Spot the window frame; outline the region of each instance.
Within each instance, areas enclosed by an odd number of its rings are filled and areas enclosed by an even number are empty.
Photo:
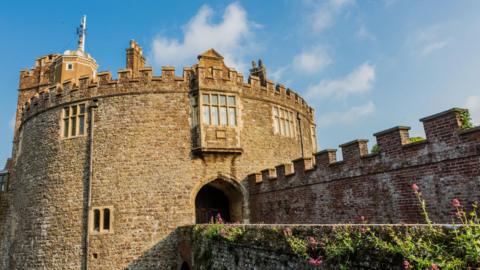
[[[278,105],[272,105],[272,118],[273,134],[289,138],[297,138],[297,132],[295,120],[295,113],[294,111]]]
[[[74,66],[72,62],[67,62],[66,65],[65,70],[70,71],[74,70]]]
[[[61,139],[70,139],[75,138],[82,137],[86,136],[87,130],[87,124],[86,126],[87,118],[87,107],[86,103],[80,103],[62,107],[61,114]]]
[[[205,125],[216,127],[229,127],[234,128],[238,126],[238,99],[237,95],[228,93],[219,93],[203,92],[199,94],[199,104],[198,108],[202,111],[198,114],[201,116],[200,122]]]
[[[8,172],[0,172],[0,193],[9,191],[8,190],[8,180],[9,176]]]
[[[110,234],[114,232],[113,227],[114,217],[114,213],[113,206],[105,206],[101,207],[93,207],[90,209],[89,220],[89,230],[90,234]],[[108,219],[108,228],[106,229],[105,219],[106,215],[105,213],[108,213],[109,218]],[[99,213],[98,218],[98,227],[96,226],[97,224],[97,219],[96,213]]]

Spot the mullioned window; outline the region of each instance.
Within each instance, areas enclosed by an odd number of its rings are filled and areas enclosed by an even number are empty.
[[[272,110],[273,112],[273,126],[274,134],[293,138],[296,137],[295,120],[294,113],[289,110],[279,106],[273,106]]]
[[[86,119],[86,108],[85,104],[78,104],[70,106],[64,107],[62,113],[62,138],[70,138],[77,137],[85,135],[85,127],[86,127],[85,123]]]
[[[203,123],[206,124],[216,126],[237,126],[237,104],[236,97],[232,95],[213,94],[205,93],[201,95],[202,97],[202,105]]]

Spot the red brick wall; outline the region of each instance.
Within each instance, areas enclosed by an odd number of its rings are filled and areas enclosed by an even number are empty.
[[[315,154],[314,167],[310,159],[299,159],[294,162],[294,173],[286,176],[282,165],[277,167],[276,174],[272,170],[250,175],[248,183],[250,195],[251,223],[332,223],[359,222],[359,217],[363,216],[371,223],[424,223],[418,201],[410,186],[415,182],[420,188],[423,196],[426,200],[431,219],[438,223],[452,223],[452,209],[450,203],[453,198],[458,198],[465,205],[470,205],[475,201],[480,201],[480,127],[462,131],[460,117],[462,109],[452,109],[423,119],[427,140],[410,144],[408,137],[408,127],[396,127],[375,134],[380,150],[377,154],[367,154],[366,141],[357,140],[341,145],[344,161],[336,161],[335,150],[328,149]]]

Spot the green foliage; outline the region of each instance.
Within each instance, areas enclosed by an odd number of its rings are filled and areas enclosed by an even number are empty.
[[[378,153],[380,150],[380,146],[379,148],[378,144],[374,144],[376,145],[373,145],[371,149],[371,153]]]
[[[461,128],[462,129],[466,129],[473,128],[474,126],[472,122],[471,116],[469,110],[460,112]]]
[[[224,239],[230,242],[233,242],[245,234],[245,229],[243,226],[239,226],[214,223],[216,224],[210,224],[206,226],[202,233],[206,238],[211,239],[217,239],[219,238]],[[195,226],[194,229],[195,231]]]
[[[307,252],[307,248],[306,241],[300,238],[293,236],[285,236],[286,238],[286,240],[290,248],[294,253],[303,258],[308,259],[309,257]]]
[[[435,225],[430,219],[427,210],[427,205],[417,185],[412,185],[426,224],[421,226],[371,226],[363,224],[323,227],[319,230],[312,227],[298,227],[293,231],[287,227],[282,230],[278,227],[254,227],[250,228],[239,225],[215,224],[194,226],[193,231],[197,236],[201,236],[210,243],[208,248],[203,248],[202,258],[209,259],[209,251],[218,239],[231,244],[250,245],[281,253],[294,253],[300,260],[304,260],[313,267],[325,264],[328,269],[361,269],[386,269],[403,267],[405,269],[475,269],[480,268],[480,220],[477,203],[473,205],[473,209],[469,212],[465,211],[457,199],[452,200],[452,204],[456,211],[457,224],[448,227]],[[361,222],[366,223],[363,217]]]
[[[416,137],[410,137],[409,140],[411,143],[414,142],[424,141],[426,139],[422,137],[418,137],[418,136]]]

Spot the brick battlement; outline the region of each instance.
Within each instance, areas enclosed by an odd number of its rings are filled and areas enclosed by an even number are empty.
[[[138,70],[139,75],[135,76],[131,69],[120,69],[115,80],[110,71],[99,72],[95,78],[83,76],[75,80],[69,80],[54,85],[48,84],[41,87],[39,91],[24,104],[22,110],[22,119],[25,120],[42,111],[50,108],[106,95],[165,92],[172,91],[180,86],[184,89],[199,88],[216,91],[235,92],[246,98],[265,99],[296,110],[303,113],[308,119],[313,119],[314,111],[298,94],[280,84],[276,85],[270,80],[266,87],[260,85],[257,77],[251,76],[248,83],[243,81],[243,75],[231,68],[225,75],[221,70],[214,67],[206,69],[197,65],[191,68],[184,68],[181,77],[175,75],[175,67],[163,66],[160,76],[154,76],[152,67],[143,67]]]
[[[422,141],[410,142],[409,137],[409,127],[399,126],[375,133],[379,149],[378,153],[368,153],[367,140],[356,140],[340,145],[343,156],[343,161],[336,161],[336,149],[326,149],[315,154],[313,158],[303,158],[297,159],[288,164],[283,164],[249,175],[248,182],[251,197],[265,199],[271,194],[288,197],[302,189],[313,189],[320,187],[334,185],[338,190],[325,190],[326,194],[345,191],[356,185],[370,186],[374,190],[377,181],[381,180],[398,178],[405,183],[403,190],[408,189],[412,182],[423,177],[430,179],[449,178],[452,182],[444,187],[465,201],[472,202],[478,198],[478,194],[472,197],[470,188],[478,189],[478,182],[480,174],[480,127],[465,129],[461,127],[460,115],[465,109],[454,108],[422,119],[427,139]],[[329,219],[323,220],[306,219],[307,223],[330,223]],[[339,218],[331,217],[331,222],[344,222]],[[408,217],[405,221],[415,222],[417,217]],[[282,222],[289,223],[294,221],[277,219],[273,222]],[[454,183],[467,183],[463,186],[449,186]],[[410,203],[415,205],[415,199],[410,195]],[[377,196],[367,192],[361,196]],[[251,202],[252,209],[255,209],[255,202]],[[450,174],[454,174],[460,179],[455,179]],[[260,220],[267,223],[273,220]],[[426,193],[436,191],[429,189]],[[402,192],[398,192],[396,196],[400,196]],[[439,221],[446,217],[438,217]],[[278,209],[272,212],[282,212]],[[376,218],[382,219],[381,215]],[[422,180],[418,180],[422,185]]]

